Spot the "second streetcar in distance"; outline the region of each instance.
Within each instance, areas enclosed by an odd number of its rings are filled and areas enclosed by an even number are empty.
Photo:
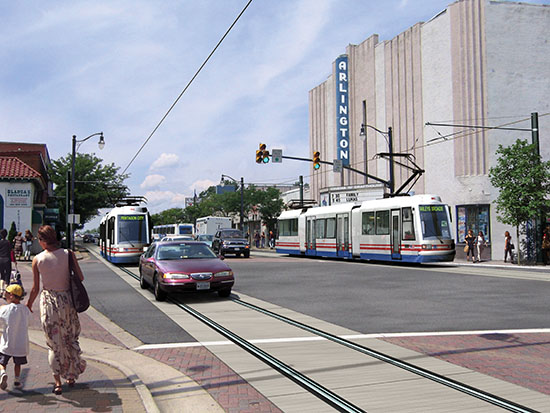
[[[146,207],[134,205],[114,207],[108,214],[104,216],[100,224],[100,238],[99,245],[101,255],[110,262],[117,264],[137,263],[146,246],[150,245],[151,239],[150,216]]]
[[[352,259],[422,263],[453,261],[455,256],[455,244],[451,230],[451,218],[448,206],[442,203],[440,197],[435,195],[416,195],[405,197],[397,197],[331,206],[285,211],[278,218],[278,238],[276,242],[276,252],[294,255],[337,257]]]

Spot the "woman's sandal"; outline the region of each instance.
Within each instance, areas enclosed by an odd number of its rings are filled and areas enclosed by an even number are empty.
[[[57,395],[61,395],[62,393],[62,387],[61,385],[57,386],[54,385],[54,387],[52,391],[52,393],[53,393]]]

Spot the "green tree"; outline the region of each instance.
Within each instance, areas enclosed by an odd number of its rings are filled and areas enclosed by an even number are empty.
[[[180,208],[170,208],[172,209],[164,210],[159,213],[151,215],[151,218],[153,225],[162,225],[187,222],[185,220],[185,216],[184,209]]]
[[[16,225],[14,221],[12,221],[7,237],[8,241],[13,244],[13,241],[15,237],[17,234]]]
[[[92,154],[83,154],[77,153],[75,159],[75,188],[74,193],[75,203],[74,208],[75,214],[79,214],[81,226],[100,213],[98,209],[113,206],[116,200],[129,194],[128,188],[124,184],[124,180],[128,178],[129,174],[118,174],[119,168],[112,163],[104,166],[101,159]],[[66,224],[66,214],[67,174],[71,169],[72,156],[69,154],[51,162],[49,171],[50,177],[54,184],[54,191],[60,211],[60,223],[64,228]]]
[[[497,164],[489,170],[489,178],[492,185],[499,189],[499,195],[496,200],[497,218],[502,223],[514,226],[519,245],[520,226],[546,212],[550,205],[547,197],[550,191],[550,161],[542,162],[534,144],[528,144],[526,140],[517,140],[514,144],[508,147],[499,146],[496,152],[498,157]],[[518,264],[520,255],[518,250]]]
[[[257,205],[262,218],[269,230],[274,230],[278,215],[282,212],[284,205],[282,199],[280,199],[280,191],[276,188],[270,187],[264,190],[256,190],[254,194],[253,193],[254,204]]]

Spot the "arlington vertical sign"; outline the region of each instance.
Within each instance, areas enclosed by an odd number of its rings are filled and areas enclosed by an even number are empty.
[[[336,59],[336,100],[337,134],[337,159],[342,161],[342,165],[349,166],[349,115],[348,76],[348,55],[342,55]]]

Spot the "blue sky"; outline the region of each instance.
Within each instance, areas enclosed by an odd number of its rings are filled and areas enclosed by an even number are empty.
[[[248,0],[192,0],[48,1],[0,1],[0,13],[3,23],[0,27],[0,106],[1,140],[46,143],[52,160],[70,153],[72,134],[81,139],[99,131],[104,131],[106,147],[100,152],[95,137],[81,145],[79,152],[94,153],[108,163],[112,162],[132,175],[126,182],[133,195],[146,195],[152,212],[183,205],[184,198],[219,182],[222,173],[252,183],[292,183],[309,174],[308,163],[285,160],[283,164],[256,165],[254,158],[259,141],[266,143],[269,149],[281,147],[286,155],[309,157],[308,134],[308,92],[328,77],[333,62],[349,43],[358,44],[376,32],[382,41],[390,39],[417,22],[428,20],[446,7],[451,1],[431,0],[254,0],[219,49],[136,159],[130,164],[131,160],[226,30],[246,4]]]

